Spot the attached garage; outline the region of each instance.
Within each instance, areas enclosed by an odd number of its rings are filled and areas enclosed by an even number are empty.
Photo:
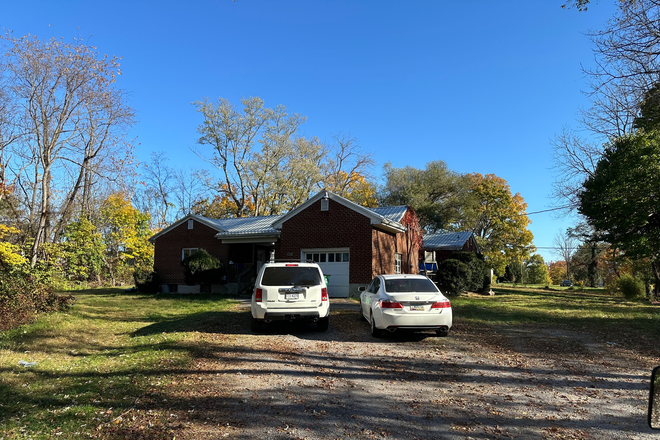
[[[219,281],[224,292],[246,293],[258,270],[265,261],[312,261],[317,263],[328,278],[328,295],[338,298],[356,296],[360,287],[366,287],[375,275],[389,273],[417,273],[421,235],[418,220],[413,210],[406,206],[367,208],[331,192],[323,190],[284,215],[275,216],[211,219],[190,214],[151,238],[156,247],[154,268],[165,285],[183,286],[185,282],[181,261],[186,252],[192,249],[205,249],[218,258],[227,268],[227,276]]]
[[[350,250],[347,248],[340,248],[338,249],[305,249],[301,250],[301,261],[312,261],[317,263],[328,280],[328,295],[331,297],[349,297],[349,291]]]

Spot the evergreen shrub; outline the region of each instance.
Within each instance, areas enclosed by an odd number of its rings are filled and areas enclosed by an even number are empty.
[[[468,265],[456,259],[448,259],[439,263],[436,277],[437,277],[439,287],[442,292],[448,295],[457,295],[467,290],[470,282],[471,271]]]
[[[617,283],[617,288],[624,297],[628,299],[635,299],[640,298],[645,296],[645,287],[643,281],[628,274],[622,274]]]

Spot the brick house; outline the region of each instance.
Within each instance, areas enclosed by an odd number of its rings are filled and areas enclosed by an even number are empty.
[[[184,257],[202,248],[222,261],[227,269],[227,277],[212,287],[212,291],[234,293],[249,289],[259,268],[269,259],[295,261],[311,260],[318,263],[329,280],[328,285],[329,294],[334,297],[344,297],[357,294],[358,287],[367,285],[375,275],[386,273],[418,273],[417,262],[421,244],[421,236],[417,217],[413,209],[406,206],[365,208],[335,194],[323,190],[285,215],[277,216],[222,219],[210,219],[190,214],[149,239],[155,244],[154,269],[161,278],[163,291],[198,292],[200,286],[186,286],[181,262]]]

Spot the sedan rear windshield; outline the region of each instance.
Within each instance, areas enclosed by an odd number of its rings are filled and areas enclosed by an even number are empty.
[[[291,267],[269,267],[265,269],[261,282],[262,285],[267,286],[306,286],[321,285],[321,273],[316,267],[305,267],[293,266]]]
[[[436,293],[439,291],[430,279],[389,279],[385,281],[385,291],[392,293],[417,292],[431,292]]]

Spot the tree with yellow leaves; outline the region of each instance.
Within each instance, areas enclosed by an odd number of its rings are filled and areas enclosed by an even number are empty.
[[[211,200],[208,198],[199,199],[193,204],[191,212],[193,214],[209,218],[219,219],[226,218],[238,217],[238,208],[235,202],[225,193],[222,195],[217,195]],[[245,201],[245,210],[250,213],[255,213],[255,207],[249,196]]]
[[[376,189],[374,185],[366,179],[366,177],[357,172],[347,173],[341,169],[332,179],[328,179],[326,183],[326,189],[358,204],[362,206],[371,208],[378,206],[378,201],[376,195]]]
[[[131,280],[132,270],[150,270],[153,265],[153,246],[147,239],[153,234],[149,229],[149,215],[141,212],[133,207],[128,199],[124,194],[118,193],[110,196],[102,203],[100,211],[100,223],[99,227],[105,244],[105,251],[104,261],[113,285],[119,282]]]
[[[521,262],[523,258],[530,256],[536,249],[533,245],[533,234],[527,228],[531,222],[526,213],[527,205],[519,193],[512,195],[508,183],[503,179],[493,174],[484,175],[475,173],[466,175],[470,180],[469,193],[470,201],[466,206],[463,219],[459,222],[460,228],[471,230],[475,233],[477,240],[482,252],[486,258],[487,263],[499,273],[503,273],[507,264],[514,262]]]
[[[19,233],[20,231],[16,228],[1,224],[0,225],[0,265],[5,269],[9,269],[13,267],[22,265],[27,263],[27,260],[21,255],[19,246],[9,241],[10,237]]]

